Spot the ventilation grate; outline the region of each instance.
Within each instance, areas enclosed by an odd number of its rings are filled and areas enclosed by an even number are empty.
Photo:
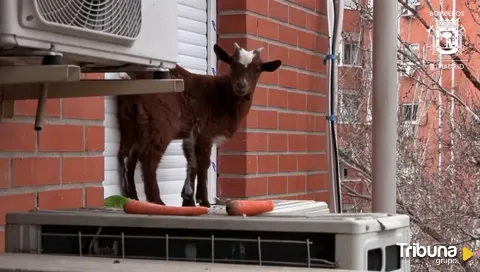
[[[141,4],[142,0],[36,0],[40,15],[45,20],[52,23],[69,26],[81,29],[86,29],[131,38],[136,38],[140,33],[142,21]]]
[[[320,268],[335,268],[339,265],[335,263],[335,234],[329,233],[298,233],[255,231],[233,231],[182,229],[158,229],[114,227],[70,226],[53,226],[43,225],[38,235],[39,246],[38,253],[52,255],[67,255],[160,260],[257,265]]]

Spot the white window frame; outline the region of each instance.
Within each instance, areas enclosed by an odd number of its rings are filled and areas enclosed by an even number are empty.
[[[406,49],[405,48],[404,53],[414,55],[416,51],[416,55],[420,60],[420,44],[418,43],[412,43],[408,45],[406,45],[407,48],[408,46],[410,50]],[[402,61],[404,64],[405,65],[415,65],[415,62],[406,57],[407,56],[402,55]],[[413,52],[410,52],[411,51]]]
[[[339,92],[338,101],[338,110],[339,114],[338,118],[339,124],[353,124],[356,122],[355,117],[355,112],[353,112],[353,120],[344,120],[344,114],[343,114],[345,110],[344,105],[344,97],[347,96],[357,97],[358,99],[358,93],[357,95],[354,91],[342,90]],[[360,101],[357,99],[359,105],[358,106],[360,106]],[[357,108],[358,109],[354,109],[353,111],[359,109]]]
[[[356,4],[354,3],[359,1],[357,0],[344,0],[344,9],[349,10],[355,10],[355,6]],[[262,0],[258,0],[260,1]]]
[[[362,65],[362,54],[359,45],[359,33],[351,32],[345,32],[347,33],[345,34],[349,36],[349,41],[345,41],[345,40],[342,36],[342,38],[340,42],[339,62],[339,66],[348,67],[361,67]],[[357,64],[345,63],[343,59],[344,53],[346,50],[346,45],[350,45],[353,47],[352,48],[356,49],[357,59],[358,63]],[[351,41],[350,39],[351,36]]]
[[[419,114],[419,104],[417,103],[404,103],[402,104],[401,105],[401,117],[402,123],[406,124],[410,124],[414,125],[418,124]],[[409,107],[407,106],[411,106],[412,108],[416,106],[416,113],[415,120],[405,120],[405,107]]]

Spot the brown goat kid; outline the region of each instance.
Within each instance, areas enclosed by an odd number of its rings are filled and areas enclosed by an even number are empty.
[[[252,51],[248,51],[235,44],[235,52],[231,55],[224,51],[219,45],[215,44],[214,49],[217,59],[230,65],[230,71],[228,75],[200,75],[191,73],[178,65],[169,71],[172,77],[183,79],[185,85],[184,92],[178,93],[135,95],[118,96],[118,116],[120,135],[120,144],[118,155],[125,194],[129,198],[138,199],[134,179],[134,171],[138,160],[141,163],[147,201],[164,205],[161,199],[156,176],[156,171],[159,163],[170,142],[175,139],[183,139],[182,146],[187,163],[187,173],[181,196],[183,200],[182,206],[195,206],[195,200],[202,206],[209,207],[207,184],[208,170],[211,164],[210,157],[213,142],[231,138],[238,129],[240,122],[244,119],[251,107],[255,88],[259,78],[262,72],[273,72],[281,66],[281,60],[263,62],[260,57],[261,48]],[[198,180],[194,199],[194,185],[196,176]],[[125,160],[128,156],[127,165],[125,168]]]

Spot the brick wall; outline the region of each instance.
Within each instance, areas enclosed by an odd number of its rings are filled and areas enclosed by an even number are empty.
[[[43,209],[70,208],[86,206],[98,206],[103,205],[103,196],[104,160],[102,154],[104,147],[104,97],[87,98],[51,99],[47,100],[45,124],[42,131],[38,133],[34,131],[33,125],[36,111],[36,101],[15,101],[15,118],[0,120],[0,253],[4,251],[5,242],[4,235],[5,213],[16,211],[27,211],[36,207]],[[89,75],[88,79],[103,77],[103,74]]]
[[[325,67],[322,62],[324,54],[327,50],[327,21],[325,0],[261,0],[218,0],[218,21],[219,43],[224,49],[233,52],[233,41],[250,50],[263,46],[262,56],[264,60],[282,59],[283,66],[274,73],[263,73],[254,96],[254,105],[238,133],[229,141],[219,148],[218,161],[218,196],[224,198],[259,198],[328,200],[327,192],[326,129],[326,96]],[[226,66],[220,66],[219,73],[226,73]]]

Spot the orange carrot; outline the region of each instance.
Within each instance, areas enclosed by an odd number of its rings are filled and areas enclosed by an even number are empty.
[[[231,200],[226,205],[226,210],[228,215],[241,215],[252,216],[272,211],[274,208],[274,202],[271,200]]]
[[[207,214],[209,209],[206,207],[199,206],[195,207],[181,207],[165,206],[153,203],[146,202],[134,200],[128,200],[123,208],[125,213],[130,214],[158,215],[166,215],[189,216],[195,216],[200,215]]]

